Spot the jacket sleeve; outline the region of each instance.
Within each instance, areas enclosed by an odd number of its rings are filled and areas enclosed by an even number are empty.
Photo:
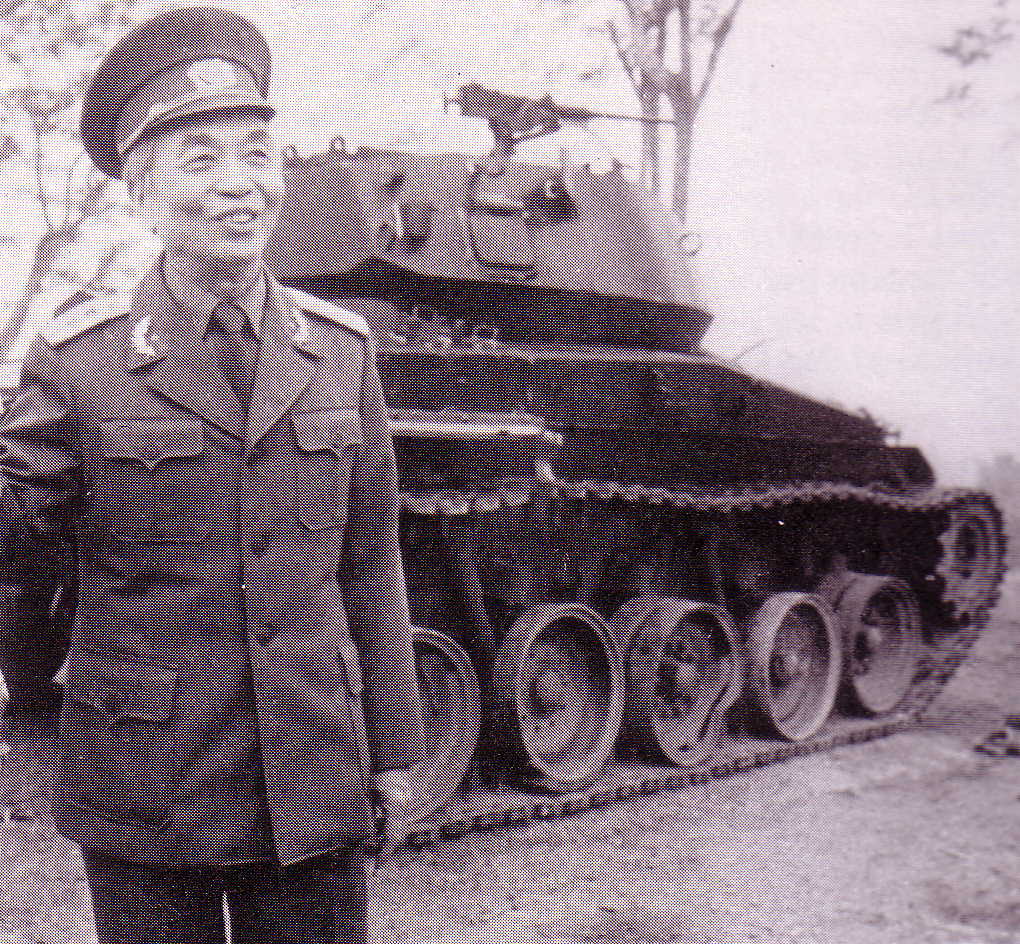
[[[395,461],[384,400],[371,344],[366,342],[361,407],[364,444],[356,455],[352,472],[345,544],[340,576],[350,629],[361,656],[367,736],[375,770],[407,768],[420,760],[423,752],[423,721],[406,588],[398,535],[400,502]]]
[[[64,555],[71,540],[71,525],[75,501],[84,492],[80,465],[75,446],[76,438],[73,414],[62,392],[65,387],[56,352],[43,339],[37,339],[27,353],[19,388],[0,416],[0,510],[4,539],[5,579],[35,578]]]

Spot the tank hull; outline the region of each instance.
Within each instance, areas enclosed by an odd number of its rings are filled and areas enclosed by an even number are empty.
[[[919,450],[893,445],[874,421],[765,382],[707,355],[623,348],[497,344],[485,349],[394,345],[380,349],[380,371],[390,406],[405,504],[402,537],[415,621],[452,637],[469,653],[481,683],[482,742],[475,763],[475,779],[569,793],[612,773],[625,786],[655,759],[704,772],[725,761],[738,766],[887,732],[916,718],[965,656],[996,598],[1004,550],[1000,517],[988,495],[938,488]],[[509,693],[500,669],[511,636],[541,608],[578,606],[609,626],[629,705],[644,673],[643,725],[663,741],[657,749],[634,749],[633,709],[624,712],[616,767],[597,764],[583,776],[563,776],[580,747],[566,743],[553,763],[544,741],[528,733],[549,720],[542,694],[549,672],[516,668],[530,694]],[[649,613],[635,626],[622,613],[707,606],[717,608],[731,626],[713,658],[692,661],[666,654],[662,662],[682,663],[665,677],[637,652],[639,637],[663,653],[672,645],[716,645],[681,622],[649,637]],[[588,678],[575,692],[578,701],[618,725]],[[804,614],[828,626],[830,639],[818,646],[802,627]],[[537,659],[547,644],[540,635],[534,643]],[[723,666],[740,680],[735,694]],[[552,714],[570,709],[554,699]]]
[[[512,407],[540,418],[546,430],[563,439],[551,460],[559,475],[572,479],[591,478],[665,487],[678,485],[771,484],[802,480],[841,481],[906,489],[932,486],[933,474],[918,449],[888,445],[886,432],[865,416],[855,415],[746,374],[726,362],[704,355],[687,355],[631,348],[553,347],[500,344],[497,351],[485,353],[454,347],[442,351],[383,347],[378,359],[387,401],[394,410],[425,410],[439,423],[445,415],[500,412]],[[409,488],[425,468],[405,462],[401,467]]]

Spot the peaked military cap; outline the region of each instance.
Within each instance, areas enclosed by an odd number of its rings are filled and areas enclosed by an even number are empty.
[[[81,114],[81,139],[95,166],[111,177],[121,177],[124,156],[145,133],[190,116],[240,109],[271,117],[275,110],[267,101],[270,77],[270,52],[264,36],[251,21],[226,9],[175,7],[133,28],[103,59],[86,93]]]

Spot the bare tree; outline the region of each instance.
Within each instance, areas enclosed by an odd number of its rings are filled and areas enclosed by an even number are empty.
[[[1001,49],[1014,41],[1020,28],[1020,18],[1012,0],[990,0],[987,13],[971,22],[957,28],[949,38],[936,46],[937,51],[952,60],[964,71],[989,60]],[[971,96],[972,82],[969,78],[952,83],[942,97],[940,101],[961,101]]]
[[[0,160],[21,160],[29,170],[31,200],[38,212],[37,228],[40,232],[20,299],[13,306],[0,334],[0,352],[9,352],[22,331],[37,296],[44,290],[61,258],[80,237],[86,222],[102,218],[121,198],[111,187],[111,181],[93,168],[77,140],[76,120],[82,94],[100,58],[136,20],[137,0],[0,0],[0,67],[6,70],[4,87],[0,88],[0,103],[5,111],[6,134],[0,135]],[[98,278],[103,278],[125,244],[118,241],[99,262]]]
[[[707,96],[718,67],[722,51],[744,0],[731,0],[727,3],[701,2],[694,0],[623,0],[627,20],[624,29],[612,21],[606,25],[614,47],[639,101],[645,121],[642,126],[642,178],[650,188],[660,192],[663,185],[663,160],[661,150],[661,126],[654,120],[660,118],[664,102],[669,105],[674,121],[672,128],[673,145],[672,206],[681,220],[686,218],[691,145],[697,115]]]

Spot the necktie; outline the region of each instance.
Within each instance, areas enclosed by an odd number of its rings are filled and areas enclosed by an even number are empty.
[[[259,355],[260,343],[247,315],[235,305],[224,302],[216,308],[217,320],[221,327],[216,333],[219,366],[231,384],[243,407],[247,410],[250,404],[252,388]]]

